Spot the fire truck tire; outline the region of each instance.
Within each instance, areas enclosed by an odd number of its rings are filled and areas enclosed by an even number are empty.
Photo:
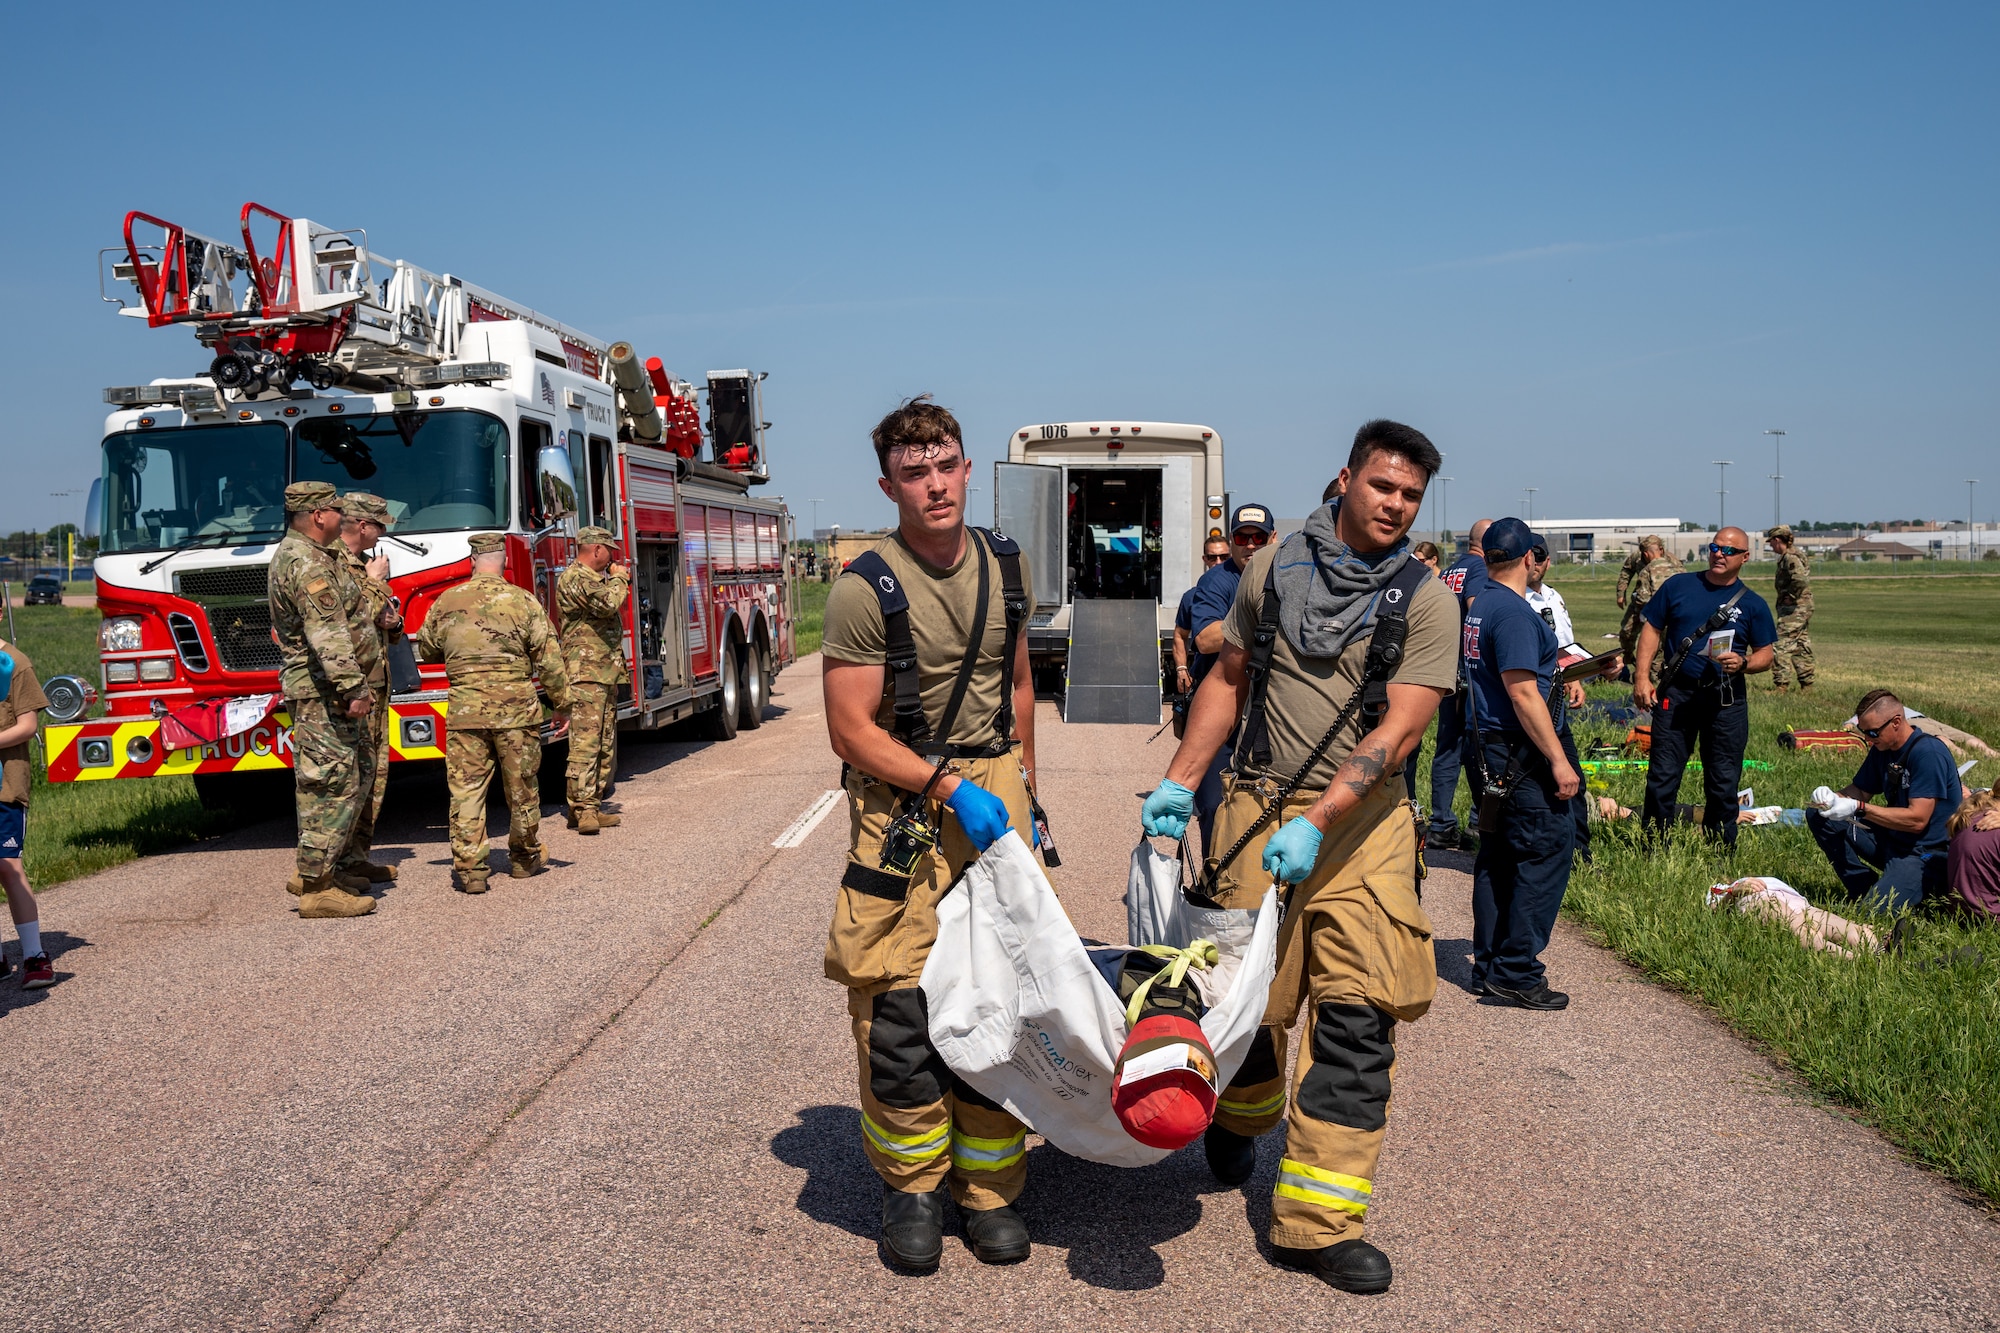
[[[742,670],[742,684],[739,692],[742,701],[741,728],[747,730],[760,728],[763,723],[764,708],[768,698],[767,654],[761,643],[745,645],[745,658]]]
[[[288,770],[233,773],[200,773],[193,775],[195,791],[205,810],[254,817],[272,817],[292,809],[295,793],[294,775]]]
[[[736,736],[739,724],[741,685],[736,645],[726,639],[719,671],[719,687],[715,706],[702,716],[702,732],[705,738],[714,741],[728,741]]]

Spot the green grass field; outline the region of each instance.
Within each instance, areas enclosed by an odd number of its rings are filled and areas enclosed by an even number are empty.
[[[1780,926],[1702,905],[1709,883],[1762,873],[1782,878],[1822,906],[1861,921],[1805,828],[1744,828],[1733,864],[1688,829],[1663,849],[1641,846],[1635,822],[1595,826],[1594,864],[1574,874],[1564,909],[1596,937],[1657,980],[1689,994],[1793,1071],[1810,1090],[1884,1132],[1914,1157],[2000,1204],[2000,928],[1919,913],[1905,956],[1848,959],[1806,951]],[[1845,786],[1860,763],[1860,751],[1797,753],[1777,745],[1782,730],[1839,728],[1865,690],[1886,685],[1915,707],[1992,741],[2000,740],[2000,693],[1990,669],[2000,642],[2000,576],[1948,577],[1921,571],[1907,578],[1847,577],[1817,580],[1813,627],[1819,682],[1811,695],[1775,695],[1765,675],[1752,684],[1749,758],[1772,766],[1744,775],[1761,805],[1802,806],[1815,785]],[[1611,579],[1557,576],[1583,643],[1595,647],[1617,626]],[[1614,773],[1592,787],[1636,809],[1643,798],[1644,770]],[[1626,728],[1586,722],[1577,728],[1579,745],[1622,740]],[[1975,787],[2000,782],[2000,764],[1985,760],[1967,776]],[[1628,702],[1629,687],[1596,686],[1593,698]],[[1699,770],[1687,779],[1681,799],[1700,801]],[[1949,959],[1967,944],[1983,954],[1983,964]],[[1751,586],[1770,597],[1769,574],[1751,568]],[[1460,818],[1469,814],[1469,794],[1461,783]]]

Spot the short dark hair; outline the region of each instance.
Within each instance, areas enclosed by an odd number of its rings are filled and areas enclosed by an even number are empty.
[[[896,409],[884,416],[871,433],[882,476],[888,477],[887,458],[890,450],[899,446],[957,443],[963,448],[963,436],[958,421],[949,410],[935,403],[930,394],[923,394],[906,400]]]
[[[1884,705],[1894,705],[1900,712],[1902,705],[1901,700],[1888,689],[1877,688],[1866,693],[1857,704],[1855,714],[1857,722]]]
[[[1350,473],[1356,473],[1378,452],[1388,452],[1399,456],[1424,472],[1426,482],[1440,470],[1442,461],[1441,456],[1429,439],[1414,428],[1386,419],[1376,419],[1365,424],[1357,431],[1346,466]]]

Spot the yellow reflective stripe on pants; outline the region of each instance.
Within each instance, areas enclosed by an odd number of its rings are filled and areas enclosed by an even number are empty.
[[[1218,1100],[1218,1109],[1235,1115],[1251,1118],[1263,1116],[1281,1108],[1286,1100],[1287,1092],[1281,1087],[1278,1092],[1262,1100],[1255,1102],[1239,1102],[1225,1098]]]
[[[1281,1160],[1276,1194],[1308,1203],[1332,1208],[1359,1216],[1365,1215],[1372,1193],[1372,1185],[1368,1180],[1309,1166],[1286,1157]]]
[[[861,1118],[864,1134],[878,1151],[895,1160],[908,1163],[921,1163],[934,1160],[945,1153],[949,1145],[950,1128],[947,1124],[917,1135],[902,1136],[890,1134],[864,1113]]]
[[[954,1130],[951,1139],[951,1150],[954,1166],[965,1171],[998,1171],[1021,1160],[1025,1151],[1025,1130],[1006,1138],[982,1138],[959,1134]]]

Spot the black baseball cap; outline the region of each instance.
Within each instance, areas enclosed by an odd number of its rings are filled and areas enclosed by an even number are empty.
[[[1274,532],[1275,525],[1268,508],[1257,504],[1245,504],[1239,506],[1234,510],[1230,529],[1231,533],[1246,527],[1258,529],[1268,534]]]
[[[1482,545],[1488,563],[1504,562],[1522,558],[1535,548],[1547,549],[1545,540],[1533,531],[1526,522],[1518,518],[1506,517],[1492,523],[1485,534]]]

